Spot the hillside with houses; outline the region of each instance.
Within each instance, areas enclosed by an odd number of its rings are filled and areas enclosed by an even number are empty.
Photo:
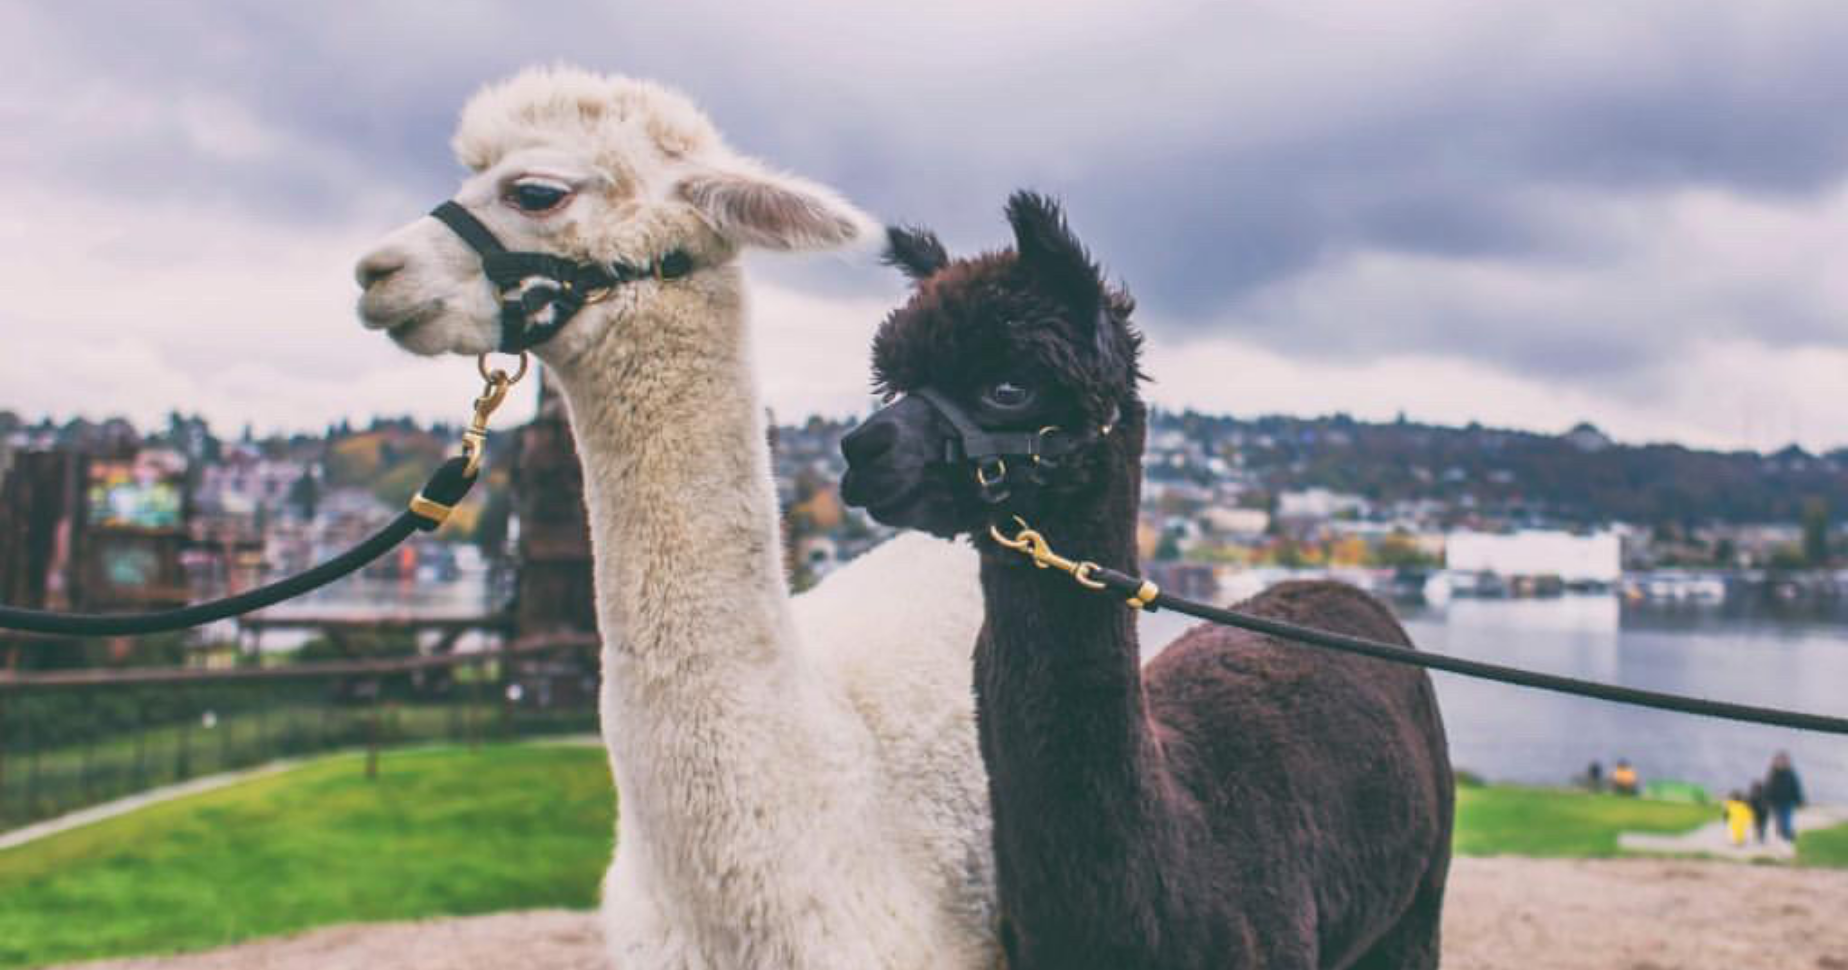
[[[1557,435],[1483,427],[1272,416],[1248,418],[1187,412],[1155,412],[1149,434],[1142,530],[1143,557],[1183,588],[1206,592],[1230,570],[1260,568],[1430,572],[1467,546],[1474,562],[1494,564],[1480,535],[1522,536],[1518,558],[1551,541],[1562,563],[1592,555],[1581,576],[1611,586],[1613,569],[1799,573],[1829,570],[1845,550],[1834,512],[1848,507],[1848,448],[1816,456],[1793,446],[1774,453],[1700,451],[1676,445],[1623,445],[1586,423]],[[338,423],[317,434],[219,436],[203,419],[173,414],[164,427],[140,430],[125,420],[31,421],[0,411],[0,489],[31,454],[83,456],[89,517],[133,528],[144,544],[159,534],[195,593],[303,567],[389,519],[454,443],[456,429],[380,418],[361,428]],[[801,587],[881,541],[889,532],[841,503],[839,440],[851,422],[814,418],[774,428],[775,473],[785,513],[791,573]],[[495,561],[519,526],[497,478],[475,493],[443,534],[418,541],[415,556],[375,567],[453,577],[457,565]],[[1802,596],[1833,595],[1834,582],[1811,579],[1791,587]],[[111,567],[118,572],[157,561],[137,552]],[[1570,584],[1576,566],[1553,569],[1551,578]]]

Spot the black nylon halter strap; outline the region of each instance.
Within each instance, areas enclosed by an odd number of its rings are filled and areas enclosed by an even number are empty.
[[[620,261],[607,265],[577,262],[547,253],[509,251],[483,222],[454,200],[448,200],[430,212],[480,255],[484,274],[500,293],[502,333],[499,350],[515,354],[549,340],[587,303],[617,286],[652,277],[664,281],[682,278],[692,272],[692,261],[683,250],[670,251],[642,268]]]
[[[945,462],[970,461],[978,462],[995,457],[1047,457],[1040,432],[989,432],[974,422],[960,406],[934,388],[924,387],[910,392],[926,401],[956,429],[957,437],[946,439]]]
[[[1067,434],[1057,427],[1047,427],[1034,432],[992,432],[983,428],[954,400],[933,387],[925,386],[907,392],[926,402],[953,427],[955,433],[945,439],[942,460],[946,464],[969,463],[975,466],[975,476],[983,502],[997,506],[1012,497],[1012,485],[1024,480],[1041,485],[1044,471],[1057,466],[1058,461],[1109,432],[1110,425],[1078,435]],[[1026,468],[1007,465],[1007,459],[1026,459]]]
[[[485,257],[491,254],[506,252],[505,248],[485,225],[458,203],[448,199],[431,211],[430,215],[442,222],[480,254]]]

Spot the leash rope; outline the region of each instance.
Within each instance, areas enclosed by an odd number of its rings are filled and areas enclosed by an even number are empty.
[[[1016,516],[1020,529],[1011,539],[991,524],[990,535],[1002,547],[1025,555],[1039,568],[1061,571],[1086,590],[1121,595],[1132,609],[1168,609],[1203,620],[1320,648],[1401,664],[1429,668],[1480,679],[1606,701],[1720,719],[1848,736],[1848,718],[1776,709],[1614,685],[1445,655],[1420,652],[1407,647],[1310,627],[1203,604],[1162,592],[1154,582],[1086,561],[1075,562],[1054,552],[1045,537]]]
[[[385,554],[417,531],[433,531],[442,525],[476,482],[485,449],[488,420],[529,367],[523,352],[515,374],[488,368],[485,354],[478,359],[478,369],[486,384],[474,403],[471,422],[462,435],[462,455],[445,460],[393,521],[352,548],[304,572],[237,595],[164,611],[116,614],[78,614],[0,606],[0,629],[64,636],[108,636],[149,634],[188,628],[254,611],[307,593],[349,575]]]

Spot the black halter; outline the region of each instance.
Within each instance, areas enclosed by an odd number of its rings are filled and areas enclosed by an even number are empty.
[[[644,267],[618,261],[608,264],[580,263],[550,254],[534,252],[510,252],[474,214],[452,200],[439,205],[429,214],[446,225],[481,256],[484,273],[500,294],[502,333],[499,350],[515,354],[552,338],[584,305],[605,299],[616,287],[650,277],[663,281],[683,278],[693,270],[692,259],[681,249],[672,250]]]
[[[1114,410],[1108,422],[1081,435],[1072,435],[1055,426],[1046,426],[1035,432],[991,432],[982,428],[963,408],[936,388],[925,386],[908,392],[930,405],[954,430],[944,438],[942,459],[945,464],[972,464],[979,495],[985,504],[998,505],[1007,501],[1021,483],[1039,487],[1048,484],[1047,474],[1057,470],[1061,461],[1097,440],[1110,434],[1119,414]]]

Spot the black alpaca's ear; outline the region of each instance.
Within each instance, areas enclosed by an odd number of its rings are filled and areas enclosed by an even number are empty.
[[[1074,313],[1074,321],[1084,327],[1092,324],[1103,305],[1104,286],[1099,270],[1082,244],[1071,232],[1057,201],[1035,192],[1022,190],[1014,193],[1008,201],[1006,213],[1014,232],[1020,264],[1061,297]]]
[[[933,275],[948,263],[948,254],[936,234],[925,229],[913,227],[891,226],[887,228],[888,247],[882,261],[898,268],[913,281],[921,281]]]

